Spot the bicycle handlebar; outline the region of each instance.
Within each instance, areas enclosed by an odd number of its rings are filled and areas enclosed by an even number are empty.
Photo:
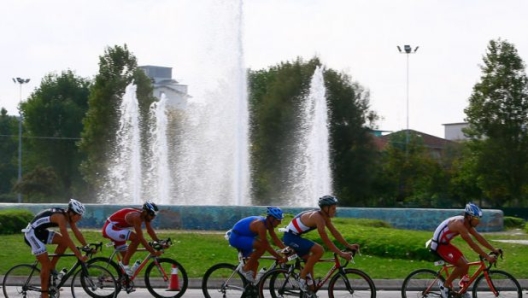
[[[171,238],[167,238],[166,240],[153,241],[149,242],[149,245],[158,251],[163,250],[170,247],[172,245],[172,241]]]
[[[98,242],[100,243],[90,243],[85,246],[81,247],[77,247],[78,250],[84,252],[86,256],[90,256],[94,254],[98,251],[102,251],[102,246],[103,246],[102,242]]]
[[[489,253],[489,255],[494,256],[496,260],[497,259],[500,257],[502,260],[503,258],[503,253],[502,249],[498,249],[499,252],[497,253],[493,252],[493,251]],[[493,263],[490,262],[487,267],[488,269],[492,267],[491,266],[495,265],[496,267],[496,263],[497,262]],[[479,257],[481,261],[485,261],[486,259],[484,257],[480,256]]]

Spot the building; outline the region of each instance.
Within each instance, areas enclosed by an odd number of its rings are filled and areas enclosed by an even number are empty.
[[[469,140],[468,139],[461,130],[469,126],[467,122],[461,122],[459,123],[452,123],[442,124],[444,125],[445,139],[455,141]]]
[[[156,98],[161,99],[163,93],[167,99],[167,105],[175,109],[185,110],[187,105],[187,99],[190,97],[187,92],[188,88],[187,85],[179,84],[176,80],[172,79],[172,67],[166,67],[146,65],[147,66],[139,66],[140,69],[144,70],[148,77],[151,78],[154,86],[153,94]]]

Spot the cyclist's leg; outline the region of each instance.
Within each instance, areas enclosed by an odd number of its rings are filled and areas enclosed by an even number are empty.
[[[229,244],[236,249],[241,252],[243,257],[248,259],[242,268],[244,272],[252,271],[253,277],[254,279],[256,271],[256,267],[258,267],[258,258],[254,258],[254,244],[255,240],[254,237],[250,236],[239,235],[233,232],[232,233],[229,239]]]
[[[126,255],[128,250],[128,246],[126,242],[129,239],[131,231],[127,229],[122,229],[114,227],[111,222],[106,222],[102,230],[103,237],[112,240],[114,243],[114,247],[121,255],[123,264],[128,264],[129,257],[126,263],[124,263],[124,259]]]
[[[300,273],[300,279],[306,281],[306,277],[309,273],[312,277],[314,276],[313,271],[316,262],[320,260],[324,253],[324,250],[322,246],[310,240],[302,238],[302,237],[289,232],[284,234],[283,240],[284,244],[294,249],[298,256],[306,260],[306,264]]]
[[[34,254],[41,265],[41,269],[40,274],[41,284],[42,298],[48,298],[49,296],[48,292],[49,286],[50,272],[52,268],[46,248],[46,244],[50,243],[54,236],[54,232],[44,229],[35,231],[34,229],[29,229],[31,230],[26,231],[24,236],[26,244],[30,246],[32,250],[32,254]]]
[[[122,260],[123,264],[129,264],[132,257],[137,250],[138,247],[140,243],[140,240],[136,233],[132,231],[128,231],[128,235],[127,240],[129,240],[130,241],[128,247],[128,248]]]
[[[56,233],[54,232],[50,242],[53,244],[57,244],[57,246],[55,250],[55,254],[59,255],[63,254],[68,247],[68,242],[60,233]],[[51,260],[51,268],[54,269],[56,268],[56,265],[59,259],[59,257],[58,256],[54,256]]]
[[[449,263],[455,265],[454,269],[451,273],[446,279],[443,286],[450,287],[452,283],[455,278],[459,278],[467,273],[469,269],[468,262],[461,252],[458,248],[451,244],[441,244],[438,248],[436,252],[442,258]]]

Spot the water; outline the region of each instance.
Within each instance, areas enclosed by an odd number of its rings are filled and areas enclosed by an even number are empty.
[[[290,205],[295,206],[317,206],[318,198],[326,194],[332,194],[332,178],[330,164],[330,143],[328,125],[328,110],[326,96],[326,89],[324,84],[323,71],[322,67],[317,67],[314,72],[310,85],[310,91],[303,103],[298,143],[297,144],[297,151],[291,178],[293,192],[290,196],[295,199],[291,201]]]

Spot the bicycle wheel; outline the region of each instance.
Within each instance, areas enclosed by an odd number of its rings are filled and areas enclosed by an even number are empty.
[[[510,274],[506,272],[498,270],[490,270],[488,273],[490,281],[494,288],[498,293],[498,297],[516,298],[522,297],[522,289],[518,281]],[[484,274],[481,274],[476,280],[473,286],[473,297],[478,298],[497,297],[492,291],[488,283]]]
[[[260,297],[271,297],[275,298],[284,297],[300,297],[301,293],[298,284],[297,277],[297,273],[288,271],[288,269],[278,268],[277,269],[271,270],[265,273],[261,278],[259,282],[259,293]]]
[[[33,265],[25,264],[17,265],[8,270],[4,276],[2,286],[4,297],[9,298],[16,297],[39,298],[41,293],[40,270]]]
[[[436,271],[428,269],[419,269],[412,272],[407,276],[403,282],[401,292],[403,298],[431,297],[440,297],[440,284],[444,284],[445,278],[437,273]]]
[[[225,263],[221,263],[213,266],[206,271],[202,280],[202,290],[205,298],[222,297],[228,298],[241,297],[243,296],[245,289],[248,284],[244,277],[236,270],[237,266],[232,264]]]
[[[182,265],[173,259],[165,258],[160,258],[156,261],[152,261],[146,269],[145,276],[145,286],[153,296],[158,298],[169,297],[173,297],[177,298],[183,296],[188,286],[188,277],[186,272]]]
[[[123,273],[119,266],[116,262],[112,260],[107,257],[96,257],[87,261],[87,264],[90,265],[94,264],[98,266],[108,270],[113,276],[116,280],[117,284],[116,295],[121,291],[122,287],[121,281],[123,280]]]
[[[72,297],[81,297],[104,298],[112,298],[117,296],[118,283],[112,272],[105,268],[95,264],[87,264],[87,275],[83,269],[76,272],[73,276],[71,284]],[[83,292],[79,292],[79,287],[82,287]]]
[[[344,272],[340,272],[332,277],[329,283],[328,292],[330,298],[339,297],[347,297],[370,298],[376,298],[376,290],[373,280],[364,272],[357,269],[345,269]]]

